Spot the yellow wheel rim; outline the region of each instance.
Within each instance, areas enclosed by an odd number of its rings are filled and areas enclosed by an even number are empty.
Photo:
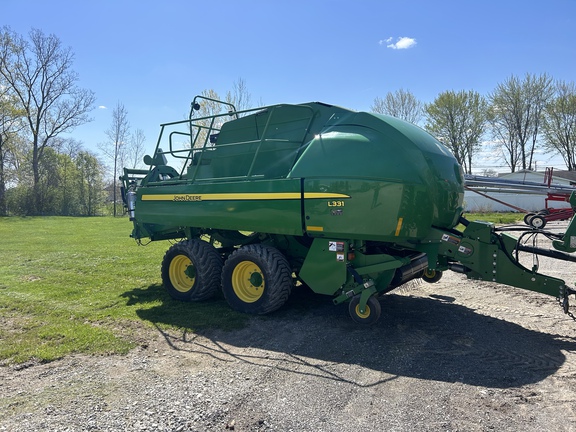
[[[366,305],[364,314],[363,312],[362,314],[360,311],[359,303],[357,306],[356,304],[355,311],[356,315],[361,318],[364,319],[368,318],[370,315],[370,307],[367,305]]]
[[[245,303],[253,303],[260,299],[264,293],[265,285],[264,276],[260,267],[253,262],[249,261],[241,261],[234,269],[232,273],[232,285],[234,292],[239,299]]]
[[[170,262],[169,271],[169,275],[170,281],[176,290],[183,293],[190,291],[194,285],[196,280],[195,275],[195,269],[190,259],[185,255],[178,255]]]
[[[436,274],[436,270],[426,269],[424,273],[425,276],[430,279],[434,277]]]

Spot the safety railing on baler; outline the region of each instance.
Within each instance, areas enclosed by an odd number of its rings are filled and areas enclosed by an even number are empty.
[[[209,180],[223,181],[244,178],[256,179],[268,177],[281,178],[286,176],[294,161],[294,156],[304,143],[314,117],[314,110],[307,106],[279,105],[249,109],[238,111],[232,104],[197,95],[193,101],[188,119],[180,121],[162,124],[161,129],[153,156],[144,156],[144,163],[150,167],[144,170],[124,168],[122,194],[126,210],[132,218],[137,188],[159,181],[191,182]],[[222,137],[223,126],[229,118],[238,119],[252,113],[261,114],[265,117],[258,139],[235,140],[236,133]],[[283,118],[276,113],[283,109],[296,110],[301,113],[297,123],[289,138],[274,135],[274,125]],[[216,114],[195,118],[194,113],[200,109],[199,99],[222,105],[228,110]],[[282,158],[282,148],[286,157]],[[240,159],[245,156],[243,164]]]
[[[181,121],[163,124],[153,157],[145,157],[144,162],[150,166],[150,171],[158,168],[158,176],[148,176],[146,183],[162,179],[163,174],[192,182],[204,180],[225,180],[243,178],[257,178],[269,176],[281,177],[286,176],[291,165],[290,161],[283,162],[280,153],[283,147],[292,158],[305,140],[314,117],[314,110],[306,106],[297,106],[279,105],[236,111],[232,104],[225,104],[233,109],[226,112],[193,119],[194,112],[199,106],[195,98],[192,104],[190,119]],[[267,115],[258,138],[237,140],[228,135],[222,136],[225,132],[225,121],[229,117],[239,118],[252,113]],[[283,108],[302,111],[297,127],[287,137],[277,136],[274,126],[281,116],[276,114]],[[244,160],[244,165],[237,161],[228,161],[226,168],[231,171],[229,175],[216,174],[202,169],[212,161],[217,159],[234,158],[248,154],[250,159]],[[170,169],[162,170],[161,166],[176,166],[180,166],[176,174]],[[178,161],[171,163],[166,158],[172,158]],[[132,174],[131,170],[126,170],[125,176]],[[201,98],[209,101],[218,102],[208,98]],[[178,127],[182,129],[168,131]],[[167,150],[163,150],[167,142]]]

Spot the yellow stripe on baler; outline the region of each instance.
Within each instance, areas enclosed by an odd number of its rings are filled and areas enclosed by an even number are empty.
[[[246,200],[294,200],[302,198],[300,192],[286,192],[284,193],[223,193],[201,194],[144,194],[141,199],[144,201],[173,201],[188,202],[211,201]],[[305,199],[346,199],[351,197],[345,194],[333,193],[308,192],[303,194]]]

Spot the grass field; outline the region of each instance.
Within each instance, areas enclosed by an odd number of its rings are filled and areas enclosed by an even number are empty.
[[[87,218],[39,217],[35,218],[0,218],[0,364],[25,362],[29,360],[48,361],[76,352],[89,353],[125,353],[139,342],[143,327],[168,326],[194,330],[204,327],[235,328],[244,324],[248,317],[229,309],[223,298],[201,303],[184,303],[171,300],[161,286],[160,264],[169,242],[157,242],[141,248],[130,238],[131,224],[127,218]]]
[[[192,331],[207,327],[229,329],[237,328],[246,324],[249,317],[231,310],[222,297],[203,303],[182,303],[170,299],[161,285],[160,264],[169,242],[157,242],[141,248],[129,236],[131,225],[127,218],[86,218],[38,217],[34,218],[0,218],[0,364],[20,363],[33,359],[37,361],[50,361],[72,353],[125,353],[142,341],[143,330],[169,327]],[[511,223],[520,219],[518,215],[505,214],[479,215],[467,215],[470,220],[489,220],[498,223]],[[290,312],[295,314],[301,306],[296,305]]]
[[[464,214],[465,218],[471,221],[476,221],[474,220],[492,222],[496,224],[512,224],[523,221],[524,214],[520,213],[505,212],[503,213],[491,212],[489,213],[478,213]]]

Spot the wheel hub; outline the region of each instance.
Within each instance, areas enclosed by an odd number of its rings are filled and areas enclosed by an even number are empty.
[[[193,279],[196,277],[196,271],[195,267],[191,264],[190,263],[184,272],[184,273],[188,278]]]
[[[364,313],[361,312],[361,309],[359,304],[357,305],[356,306],[356,313],[358,316],[359,317],[365,319],[369,317],[370,315],[370,308],[367,304],[365,307]]]
[[[196,274],[196,270],[190,259],[185,255],[177,255],[170,264],[169,269],[169,277],[172,284],[177,291],[185,293],[191,290],[195,283]]]
[[[263,296],[265,285],[264,276],[259,266],[253,262],[249,261],[241,261],[235,268],[232,275],[232,283],[233,289],[237,297],[242,301],[246,303],[253,303],[259,300]]]
[[[249,280],[251,285],[253,285],[255,287],[261,287],[263,283],[263,278],[261,273],[257,271],[255,271],[250,275],[250,279]]]

